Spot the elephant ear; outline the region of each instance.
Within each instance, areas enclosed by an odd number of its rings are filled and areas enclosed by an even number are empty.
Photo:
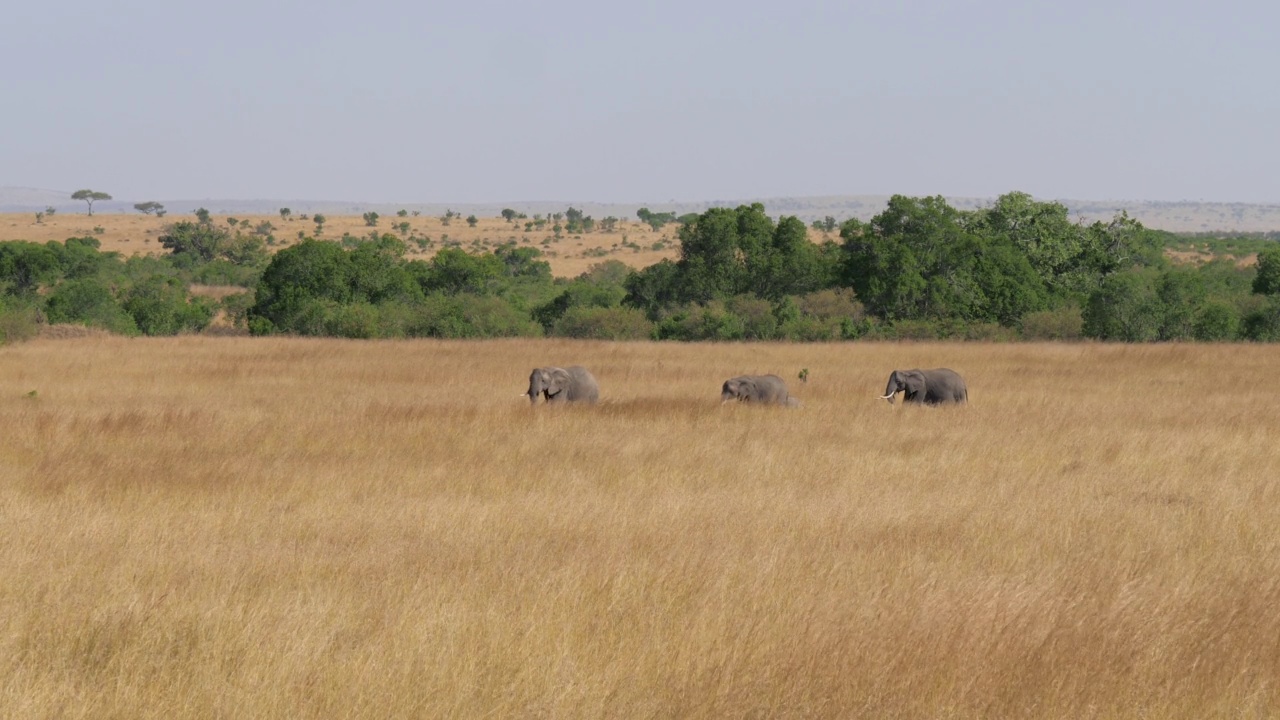
[[[910,371],[902,374],[902,380],[908,392],[914,395],[925,391],[926,385],[924,375],[918,371]]]
[[[560,368],[548,368],[546,372],[545,385],[547,391],[549,395],[556,395],[566,389],[569,383],[569,376],[567,372]]]

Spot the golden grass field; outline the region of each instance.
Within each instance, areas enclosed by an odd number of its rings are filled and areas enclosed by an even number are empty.
[[[458,217],[447,226],[436,216],[403,217],[382,215],[376,227],[368,227],[360,215],[327,215],[321,239],[339,240],[346,233],[363,238],[373,231],[400,235],[395,226],[408,221],[412,235],[429,237],[436,243],[425,252],[410,242],[409,258],[430,258],[440,247],[444,237],[461,242],[468,251],[490,250],[513,239],[518,245],[540,248],[557,276],[577,276],[594,264],[612,258],[637,268],[678,256],[677,226],[671,224],[657,231],[634,220],[619,222],[615,231],[608,233],[598,231],[555,238],[549,223],[544,230],[523,231],[524,221],[512,225],[501,218],[479,218],[474,229]],[[99,239],[103,251],[117,251],[127,256],[138,254],[162,255],[168,252],[158,243],[166,225],[179,221],[194,221],[194,215],[171,215],[161,218],[139,214],[88,214],[58,213],[36,224],[34,213],[0,213],[0,241],[23,240],[36,242],[63,241],[69,237],[93,236]],[[211,215],[216,226],[231,229],[225,221],[230,217],[249,224],[245,232],[265,221],[272,223],[278,243],[272,250],[298,243],[297,232],[313,237],[316,227],[313,221],[300,219],[282,220],[279,215]],[[816,241],[824,238],[822,232],[809,230]],[[628,242],[640,246],[640,251],[623,244]],[[652,247],[660,241],[665,246],[658,251]]]
[[[1202,718],[1277,717],[1280,702],[1280,347],[1259,345],[945,344],[655,344],[525,340],[470,342],[213,338],[127,339],[100,335],[71,340],[41,339],[0,349],[0,409],[6,430],[0,468],[0,717],[173,718],[581,718]],[[968,378],[970,405],[943,409],[891,406],[877,399],[892,368],[951,366]],[[531,366],[581,362],[596,372],[603,400],[597,407],[532,407],[521,397]],[[720,382],[740,372],[783,374],[806,406],[793,411],[718,403]]]

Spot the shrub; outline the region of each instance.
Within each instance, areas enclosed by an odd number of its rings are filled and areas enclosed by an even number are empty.
[[[739,318],[743,329],[742,338],[749,340],[768,340],[773,339],[777,336],[778,328],[778,322],[773,310],[773,305],[766,300],[750,295],[738,295],[725,302],[726,311]]]
[[[1023,316],[1021,323],[1022,337],[1029,340],[1049,340],[1072,341],[1079,340],[1082,336],[1083,320],[1080,308],[1074,305],[1065,305],[1055,309],[1033,312]]]
[[[134,286],[126,295],[123,306],[134,321],[141,332],[147,335],[173,335],[183,332],[198,332],[208,326],[213,317],[213,307],[206,298],[190,298],[181,283],[173,278],[152,277]]]
[[[30,339],[36,336],[39,330],[40,315],[38,309],[32,304],[16,298],[0,296],[0,344],[8,344]]]
[[[135,321],[117,301],[108,288],[97,279],[88,278],[63,282],[51,291],[46,301],[46,312],[49,323],[74,323],[97,327],[123,335],[139,335],[139,328]]]
[[[1247,312],[1241,322],[1240,335],[1246,339],[1259,342],[1271,342],[1280,341],[1280,301],[1271,301],[1260,305]]]
[[[1212,300],[1205,303],[1200,309],[1193,325],[1193,337],[1197,340],[1211,342],[1229,341],[1236,338],[1240,331],[1240,314],[1236,307],[1226,302]]]
[[[1083,322],[1082,329],[1085,336],[1105,340],[1135,342],[1151,341],[1157,339],[1164,316],[1164,308],[1156,293],[1154,277],[1149,272],[1137,271],[1127,271],[1108,276],[1102,282],[1099,288],[1092,293],[1082,313]]]
[[[740,340],[746,336],[746,328],[742,318],[726,310],[723,302],[713,301],[704,306],[688,305],[658,323],[655,333],[656,339],[689,341],[710,340],[717,341]]]
[[[551,335],[582,339],[623,340],[635,340],[648,339],[653,335],[654,325],[639,309],[624,307],[593,307],[578,306],[569,308],[555,323]]]
[[[381,321],[379,307],[366,302],[357,302],[348,304],[333,306],[324,319],[324,335],[335,337],[357,339],[369,339],[381,336]]]

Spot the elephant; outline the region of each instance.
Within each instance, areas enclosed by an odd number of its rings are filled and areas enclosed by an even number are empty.
[[[958,373],[946,368],[925,370],[895,370],[889,377],[885,395],[880,397],[892,404],[897,392],[904,392],[904,403],[918,403],[934,405],[953,402],[958,403],[967,403],[967,389],[964,381]]]
[[[748,375],[738,376],[725,381],[722,387],[722,403],[732,400],[769,404],[776,404],[791,407],[800,407],[800,400],[789,395],[786,385],[782,378],[776,375]]]
[[[547,403],[574,403],[579,402],[593,404],[598,401],[599,389],[595,377],[583,366],[571,366],[566,368],[548,367],[535,368],[531,373],[527,392],[521,396],[528,395],[531,404],[535,404],[541,394]]]

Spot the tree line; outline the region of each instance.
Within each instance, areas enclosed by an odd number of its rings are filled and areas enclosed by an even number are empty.
[[[477,255],[446,246],[428,260],[407,258],[407,242],[388,232],[336,242],[309,238],[269,256],[262,237],[215,227],[207,217],[170,224],[160,242],[172,253],[159,259],[100,253],[93,238],[74,238],[60,244],[0,243],[0,281],[6,310],[26,311],[52,322],[77,322],[125,333],[161,334],[202,330],[219,307],[254,335],[293,334],[360,338],[550,336],[609,339],[806,341],[909,338],[1269,341],[1280,339],[1280,245],[1262,241],[1256,266],[1243,267],[1227,257],[1198,264],[1173,264],[1163,251],[1186,240],[1147,228],[1122,213],[1106,221],[1074,222],[1065,206],[1014,191],[979,210],[957,210],[940,197],[893,196],[883,211],[868,221],[827,219],[816,226],[839,237],[814,244],[798,217],[770,218],[759,203],[675,218],[644,211],[650,223],[678,223],[679,256],[636,271],[618,261],[601,262],[576,278],[554,278],[539,249],[510,243]],[[189,295],[191,283],[234,284],[253,290],[218,303]]]

